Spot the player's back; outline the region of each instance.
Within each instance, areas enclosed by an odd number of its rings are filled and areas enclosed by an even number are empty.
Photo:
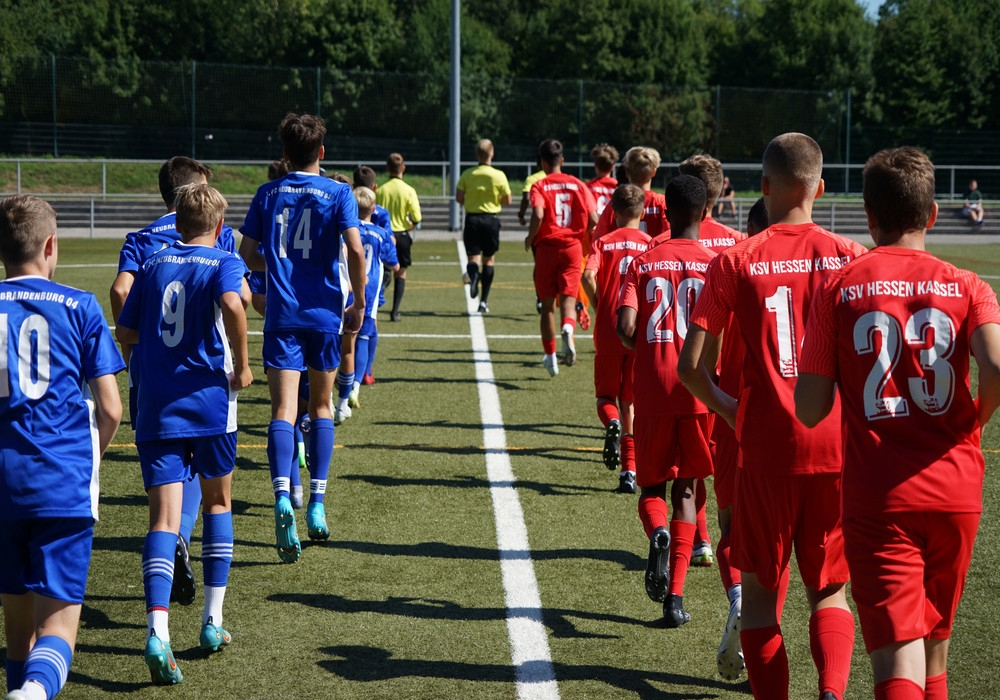
[[[719,334],[733,312],[747,348],[743,368],[743,388],[738,407],[737,423],[744,467],[779,474],[833,472],[841,468],[839,406],[813,430],[805,428],[794,416],[794,387],[798,372],[798,357],[811,299],[820,282],[830,273],[866,251],[863,246],[812,224],[772,225],[766,231],[722,252],[701,300],[694,320],[714,334]]]
[[[699,241],[707,248],[717,253],[731,247],[737,243],[747,239],[747,235],[720,222],[708,215],[701,223]]]
[[[575,240],[580,240],[588,228],[590,212],[596,211],[596,204],[590,191],[584,183],[577,178],[566,173],[549,173],[532,186],[530,197],[532,207],[540,206],[545,209],[545,214],[540,224],[534,241],[535,245]]]
[[[598,216],[602,215],[605,209],[610,202],[614,192],[618,185],[617,179],[609,176],[602,176],[592,179],[586,183],[595,197]]]
[[[153,440],[221,434],[236,430],[235,393],[230,391],[229,380],[233,373],[233,361],[218,300],[226,292],[239,292],[246,267],[237,255],[204,246],[177,243],[156,254],[144,265],[122,311],[119,324],[139,330],[138,354],[143,368],[169,368],[170,381],[144,381],[139,385],[136,440]],[[274,296],[268,294],[268,307]]]
[[[597,271],[596,281],[599,294],[593,335],[596,352],[622,354],[627,352],[616,333],[617,313],[619,296],[631,261],[646,252],[650,237],[639,229],[621,228],[595,241],[591,249],[586,269],[593,269]]]
[[[662,236],[669,238],[669,224],[666,218],[666,212],[665,195],[651,190],[645,190],[643,215],[640,224],[640,229],[649,235],[652,240]],[[607,207],[599,218],[593,234],[594,239],[600,238],[616,228],[613,211]]]
[[[836,331],[835,347],[810,347],[803,371],[810,371],[814,354],[837,357],[838,387],[849,436],[845,446],[843,490],[845,515],[880,513],[899,510],[970,512],[980,511],[984,464],[981,450],[978,411],[968,385],[971,331],[982,322],[997,322],[996,294],[972,272],[956,268],[924,251],[880,246],[829,277],[818,296],[814,322]]]
[[[128,233],[120,253],[119,272],[128,271],[135,272],[154,254],[182,239],[176,228],[176,212],[169,212],[146,227],[137,231]],[[230,253],[236,253],[235,238],[231,227],[224,225],[215,247]]]
[[[501,201],[511,192],[506,176],[502,171],[487,164],[482,164],[463,172],[456,187],[464,192],[464,209],[470,213],[499,214],[502,208]]]
[[[358,226],[357,205],[350,186],[312,173],[294,172],[283,178],[262,185],[253,200],[242,229],[244,234],[263,244],[268,276],[267,286],[268,296],[265,318],[265,331],[294,330],[304,329],[340,334],[347,284],[340,261],[343,254],[342,234],[345,229]]]
[[[100,305],[92,294],[33,276],[0,280],[0,352],[4,353],[0,370],[0,423],[4,426],[0,442],[0,519],[32,517],[96,517],[97,513],[97,462],[100,456],[96,430],[92,428],[93,407],[84,388],[90,379],[120,371],[125,366],[105,321]]]
[[[622,303],[637,307],[634,375],[642,380],[634,383],[635,410],[650,414],[679,414],[707,413],[708,409],[687,390],[680,381],[677,372],[678,359],[688,328],[688,320],[703,286],[706,272],[715,255],[695,240],[673,239],[639,256],[630,265],[622,295]]]
[[[379,187],[376,191],[376,203],[384,208],[389,212],[391,229],[394,233],[405,232],[411,229],[413,225],[421,220],[421,215],[418,198],[415,189],[399,177],[390,177],[388,181]]]
[[[378,307],[378,298],[385,264],[393,265],[398,263],[397,253],[389,234],[385,229],[370,222],[361,221],[359,230],[366,261],[366,282],[365,291],[366,307],[365,316],[374,317]]]

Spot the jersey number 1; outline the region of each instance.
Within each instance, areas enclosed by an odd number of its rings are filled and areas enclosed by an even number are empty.
[[[10,372],[12,368],[8,367],[9,335],[17,335],[17,361],[16,374],[21,394],[30,399],[39,399],[45,394],[50,382],[50,349],[49,326],[45,318],[37,314],[32,314],[25,318],[19,330],[16,331],[8,326],[8,314],[0,314],[0,398],[10,397]]]

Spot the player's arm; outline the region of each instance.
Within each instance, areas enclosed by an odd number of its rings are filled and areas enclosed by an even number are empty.
[[[616,328],[616,332],[624,347],[635,350],[635,334],[636,328],[637,310],[630,306],[624,305],[619,307]]]
[[[500,202],[501,206],[511,205],[513,202],[513,196],[510,192],[500,197]]]
[[[597,271],[590,269],[585,269],[581,278],[581,284],[595,310],[597,309],[598,299],[598,291],[596,279]]]
[[[122,346],[138,344],[139,339],[139,334],[138,329],[130,328],[118,323],[115,327],[115,337]]]
[[[109,293],[113,319],[116,323],[121,313],[122,309],[134,282],[135,274],[133,271],[123,271],[118,273],[110,289]],[[129,361],[131,352],[131,344],[120,343],[121,352],[126,363]]]
[[[105,374],[89,380],[88,384],[95,403],[95,420],[98,431],[100,450],[102,456],[113,438],[121,421],[123,411],[117,382],[114,374]]]
[[[971,335],[970,341],[972,353],[975,358],[979,370],[978,377],[977,403],[979,410],[979,418],[981,425],[985,425],[990,419],[995,410],[1000,406],[1000,325],[993,323],[987,323],[976,328]]]
[[[361,330],[366,303],[365,296],[366,274],[366,263],[363,245],[361,241],[359,228],[355,227],[349,227],[343,231],[343,238],[347,253],[348,269],[349,276],[354,295],[354,302],[345,312],[345,333],[356,334]]]
[[[721,336],[715,336],[697,324],[691,323],[678,360],[678,376],[687,389],[710,409],[723,418],[729,425],[735,429],[737,402],[735,398],[720,390],[714,379],[715,371],[720,345]]]
[[[244,277],[242,281],[240,295],[244,310],[245,310],[251,305],[252,299],[252,295],[249,286],[248,280]]]
[[[540,225],[545,214],[545,208],[540,206],[532,207],[532,215],[529,227],[529,232],[525,239],[525,251],[530,250],[540,227]]]
[[[239,254],[243,259],[248,268],[252,271],[266,271],[265,257],[258,251],[258,242],[245,234],[241,240],[239,248]]]
[[[814,427],[828,415],[833,408],[836,392],[836,382],[831,378],[817,374],[803,373],[797,377],[794,395],[796,416],[801,423],[810,428]]]
[[[529,192],[522,192],[522,196],[518,213],[518,221],[521,226],[526,226],[526,214],[529,208],[530,201],[529,196]]]
[[[223,292],[219,300],[224,326],[233,351],[234,372],[230,384],[231,390],[238,391],[251,385],[253,379],[249,363],[249,358],[247,338],[247,320],[242,295],[233,291]]]
[[[464,190],[456,188],[455,199],[460,205],[464,205],[465,199],[465,194]]]
[[[584,236],[585,239],[590,239],[592,233],[596,228],[599,218],[596,210],[591,210],[589,213],[587,227]]]

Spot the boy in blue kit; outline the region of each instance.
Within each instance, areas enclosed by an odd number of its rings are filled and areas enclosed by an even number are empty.
[[[112,318],[117,319],[141,266],[154,254],[182,239],[175,227],[176,216],[174,206],[175,198],[179,188],[192,184],[205,184],[212,175],[212,170],[201,163],[186,156],[176,156],[163,163],[158,173],[158,188],[168,212],[145,228],[127,234],[120,253],[118,271],[110,291]],[[198,479],[192,479],[185,486],[179,534],[174,556],[175,574],[170,600],[186,606],[195,600],[195,578],[190,562],[188,548],[201,503],[200,485]],[[129,366],[129,409],[131,424],[135,427],[135,398],[140,379],[140,369],[137,362],[131,362],[131,347],[123,344],[122,351]],[[235,253],[235,240],[230,226],[224,226],[216,244],[216,248]]]
[[[119,425],[122,409],[115,376],[125,365],[105,322],[102,310],[92,294],[51,282],[58,255],[55,212],[47,202],[29,195],[16,195],[0,202],[0,254],[7,278],[0,282],[0,425],[4,425],[0,446],[0,592],[6,635],[7,700],[43,700],[54,697],[65,684],[72,658],[84,596],[97,511],[99,461]]]
[[[360,222],[360,235],[366,259],[366,287],[365,291],[366,307],[360,332],[355,336],[345,334],[342,339],[342,360],[337,378],[338,400],[334,413],[335,424],[339,424],[345,419],[351,417],[351,408],[360,408],[359,397],[361,378],[369,360],[369,355],[372,350],[370,340],[376,333],[376,318],[378,293],[384,271],[394,272],[399,266],[396,248],[386,230],[371,221],[375,203],[375,192],[367,187],[355,187],[354,194],[357,202]]]
[[[279,133],[291,172],[287,176],[260,186],[251,204],[244,223],[240,252],[251,270],[266,270],[268,295],[265,313],[263,352],[272,406],[267,452],[275,499],[275,529],[279,558],[288,564],[297,561],[301,551],[289,494],[290,467],[295,446],[294,425],[297,416],[299,375],[308,368],[310,430],[308,439],[311,468],[307,526],[310,539],[326,540],[330,535],[325,516],[324,497],[334,442],[334,426],[331,400],[335,374],[340,364],[340,332],[356,334],[360,330],[365,304],[364,254],[358,228],[357,205],[350,186],[321,176],[319,164],[325,153],[323,145],[326,129],[320,117],[290,113],[280,122]],[[350,286],[355,292],[355,303],[345,310],[347,281],[342,279],[341,256],[346,254]],[[263,245],[263,256],[258,251],[258,243]]]
[[[203,501],[203,560],[205,596],[200,647],[213,652],[231,641],[223,626],[222,609],[233,551],[231,484],[236,454],[236,394],[253,381],[248,361],[246,307],[250,298],[243,261],[237,256],[214,247],[222,228],[227,201],[217,191],[205,184],[180,188],[176,198],[177,228],[183,239],[151,257],[141,268],[119,318],[115,336],[124,344],[138,344],[135,351],[142,366],[171,374],[169,381],[141,383],[137,396],[136,442],[150,506],[150,529],[143,548],[143,579],[147,613],[147,640],[144,656],[155,684],[175,684],[183,680],[171,650],[168,624],[169,596],[173,575],[173,554],[180,520],[183,485],[194,472],[200,476]]]
[[[360,382],[366,385],[374,384],[375,380],[372,373],[378,342],[378,331],[376,326],[368,340],[368,353],[366,366],[362,367],[359,364],[356,373],[361,375]],[[368,166],[361,166],[353,172],[353,184],[354,188],[367,187],[374,193],[377,189],[376,172]],[[390,242],[395,246],[395,239],[392,233],[390,216],[387,210],[376,203],[372,211],[370,221],[385,231]],[[384,269],[378,291],[377,307],[381,308],[386,302],[384,293],[394,273],[388,269]]]

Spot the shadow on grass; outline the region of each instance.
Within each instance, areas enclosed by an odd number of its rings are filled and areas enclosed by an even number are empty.
[[[336,478],[343,480],[359,481],[375,486],[388,487],[409,486],[486,489],[491,487],[491,483],[480,477],[457,475],[453,478],[407,478],[387,476],[347,474]],[[595,493],[604,493],[608,489],[568,484],[555,484],[519,479],[510,484],[516,489],[534,491],[543,496],[576,495]]]
[[[126,623],[112,620],[106,612],[90,606],[85,603],[82,608],[80,622],[81,628],[95,630],[134,629],[145,629],[145,624]],[[139,595],[135,597],[115,597],[106,599],[137,603],[139,607],[143,605],[143,596]],[[88,600],[96,597],[88,595]]]
[[[598,431],[589,426],[574,426],[556,423],[512,423],[508,422],[499,424],[477,422],[465,423],[443,420],[431,420],[429,421],[374,421],[373,425],[392,427],[417,428],[425,429],[436,428],[480,431],[487,430],[503,430],[509,433],[526,433],[567,437],[582,440],[594,439]],[[538,448],[542,449],[570,449],[568,448]]]
[[[332,658],[317,662],[320,667],[344,679],[360,682],[382,681],[396,678],[417,677],[473,681],[514,682],[514,669],[508,665],[466,663],[450,661],[418,660],[394,658],[391,651],[375,647],[357,645],[325,647],[318,650]],[[636,693],[638,697],[653,700],[674,700],[718,698],[717,691],[740,692],[750,695],[749,685],[745,683],[735,685],[722,681],[660,671],[620,668],[603,665],[571,665],[553,664],[554,677],[558,682],[577,681],[596,681],[621,690]],[[698,694],[670,692],[656,685],[695,687],[704,688],[706,692]]]

